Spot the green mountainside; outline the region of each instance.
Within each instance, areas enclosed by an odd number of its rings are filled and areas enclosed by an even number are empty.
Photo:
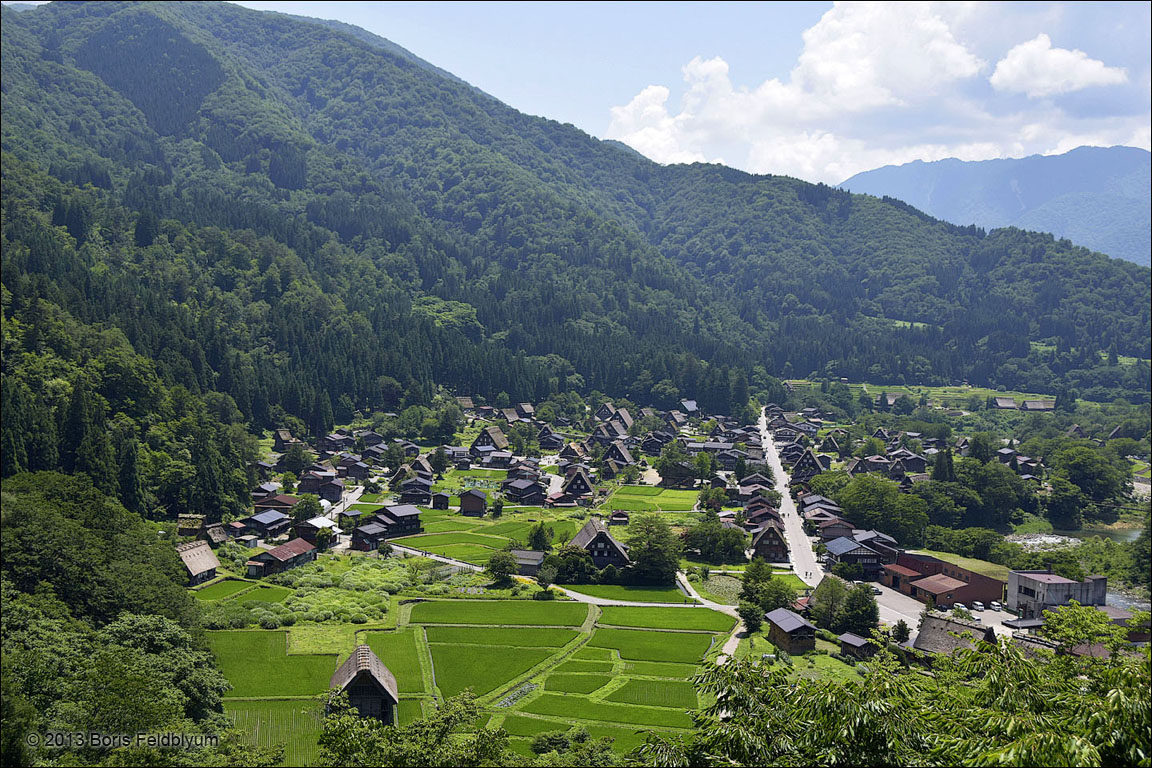
[[[1152,244],[1152,199],[1149,192],[1152,175],[1152,154],[1139,147],[1081,147],[1060,155],[968,162],[952,159],[926,163],[918,161],[899,166],[889,166],[857,174],[840,185],[853,192],[898,198],[944,220],[961,224],[973,223],[986,228],[1013,226],[1052,233],[1112,256],[1148,266]]]
[[[220,424],[265,428],[293,414],[318,430],[353,411],[427,401],[437,385],[465,393],[538,401],[559,390],[601,391],[666,406],[687,395],[714,411],[734,411],[778,376],[830,376],[895,384],[960,380],[1030,391],[1076,390],[1084,398],[1148,400],[1148,366],[1109,364],[1100,351],[1150,358],[1149,271],[1037,233],[952,226],[904,205],[783,177],[754,176],[718,166],[662,166],[554,121],[525,116],[380,38],[343,27],[217,3],[53,3],[23,13],[3,9],[4,380],[56,414],[65,413],[77,376],[100,397],[101,409],[209,432],[196,410],[207,406]],[[106,356],[147,371],[148,397],[121,391],[134,377],[109,383]],[[195,398],[162,413],[175,388]],[[87,337],[105,339],[96,350],[83,346]]]

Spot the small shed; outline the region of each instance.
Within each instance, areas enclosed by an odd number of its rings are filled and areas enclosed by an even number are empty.
[[[790,654],[798,654],[813,650],[815,646],[815,627],[796,613],[784,608],[780,608],[767,613],[765,617],[769,625],[768,639],[775,645]]]
[[[630,521],[630,517],[628,512],[621,510],[615,510],[609,517],[609,526],[628,525]]]
[[[351,706],[356,709],[361,717],[373,717],[388,725],[396,725],[399,700],[398,687],[394,676],[391,672],[367,645],[359,645],[331,677],[329,688],[347,693]]]
[[[438,492],[432,495],[432,509],[447,510],[449,506],[450,496],[447,492]]]
[[[487,496],[485,492],[475,489],[470,489],[460,493],[460,512],[465,515],[481,517],[485,514],[487,503]]]
[[[536,576],[543,561],[548,553],[541,551],[512,549],[511,553],[516,560],[518,567],[518,573],[523,576],[533,577]]]
[[[839,636],[840,647],[842,655],[852,657],[861,660],[869,658],[874,655],[877,650],[876,644],[872,640],[861,637],[853,633],[847,632]]]

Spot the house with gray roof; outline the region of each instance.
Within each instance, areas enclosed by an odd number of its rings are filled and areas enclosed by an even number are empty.
[[[777,647],[790,654],[797,654],[813,650],[815,646],[815,639],[816,627],[797,614],[785,608],[780,608],[767,613],[765,617],[768,624],[768,639]]]

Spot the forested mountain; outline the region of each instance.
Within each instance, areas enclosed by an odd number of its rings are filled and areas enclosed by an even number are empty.
[[[317,433],[363,409],[388,409],[427,401],[436,389],[536,401],[561,390],[601,391],[663,406],[690,395],[712,412],[738,408],[778,376],[817,374],[883,383],[969,381],[1034,391],[1074,390],[1087,398],[1148,400],[1148,366],[1123,357],[1150,358],[1149,271],[1037,233],[952,226],[905,205],[782,177],[753,176],[718,166],[661,166],[567,126],[525,115],[368,34],[221,3],[55,3],[28,11],[3,10],[3,281],[4,471],[94,468],[98,488],[124,496],[141,473],[164,478],[165,493],[228,509],[243,501],[246,478],[235,470],[254,449],[247,434],[297,416]]]
[[[918,161],[899,166],[887,166],[855,175],[839,186],[854,192],[900,199],[938,218],[959,224],[973,224],[986,228],[1011,226],[1050,233],[1109,255],[1147,266],[1152,252],[1152,195],[1152,154],[1143,149],[1119,146],[1107,148],[1084,146],[1060,155],[968,162],[953,159],[931,162]]]

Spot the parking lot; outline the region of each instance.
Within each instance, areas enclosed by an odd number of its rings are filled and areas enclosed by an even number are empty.
[[[918,626],[921,612],[925,609],[925,604],[907,595],[877,583],[869,583],[881,592],[876,598],[879,609],[879,617],[881,622],[891,625],[903,618],[915,635]],[[1003,621],[1015,619],[1015,614],[1004,611],[995,611],[988,609],[981,611],[974,611],[968,606],[970,611],[986,626],[992,626],[998,636],[1010,636],[1013,632],[1012,628],[1003,626]]]

